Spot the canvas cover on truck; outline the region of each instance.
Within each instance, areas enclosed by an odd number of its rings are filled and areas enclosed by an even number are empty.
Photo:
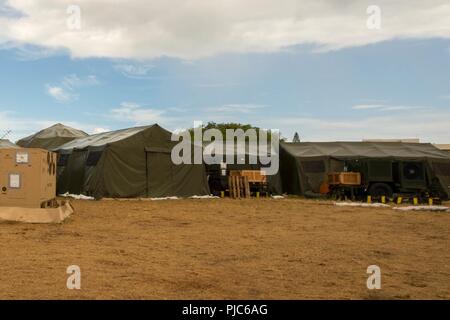
[[[318,192],[321,184],[326,178],[326,173],[344,171],[344,160],[371,160],[423,161],[427,166],[426,170],[432,177],[438,179],[441,186],[445,193],[450,197],[450,157],[448,153],[438,149],[431,144],[421,143],[379,142],[302,142],[298,143],[280,143],[280,163],[283,188],[284,192],[295,194],[303,194],[307,192]]]

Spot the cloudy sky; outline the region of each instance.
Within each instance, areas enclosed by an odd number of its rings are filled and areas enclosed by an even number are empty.
[[[450,4],[449,0],[370,1],[358,0],[101,0],[0,0],[0,133],[11,130],[10,139],[14,140],[59,121],[92,133],[157,122],[168,129],[191,127],[194,120],[223,122],[230,121],[254,124],[265,128],[280,129],[283,136],[291,138],[296,130],[303,140],[360,140],[366,138],[419,138],[426,142],[450,143]]]

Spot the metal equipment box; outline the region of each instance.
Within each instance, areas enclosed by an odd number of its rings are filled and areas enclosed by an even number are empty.
[[[351,185],[356,186],[361,185],[361,174],[358,172],[339,172],[335,173],[332,173],[328,174],[328,184],[331,185]]]
[[[51,152],[41,149],[26,148],[16,149],[0,149],[0,207],[46,208],[52,206],[56,196],[56,167],[57,157],[56,153]]]

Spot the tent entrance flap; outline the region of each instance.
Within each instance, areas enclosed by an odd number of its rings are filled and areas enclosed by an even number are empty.
[[[74,151],[69,159],[66,170],[67,169],[69,173],[67,184],[68,183],[67,189],[70,193],[75,194],[83,194],[84,190],[85,164],[88,152],[84,151]]]
[[[178,196],[183,197],[195,195],[202,195],[209,194],[206,177],[205,168],[203,164],[174,164],[171,157],[171,150],[164,148],[146,148],[146,153],[147,197],[155,197]]]
[[[173,166],[171,158],[171,154],[166,152],[160,152],[146,151],[146,158],[147,190],[147,196],[152,197],[157,197],[172,196],[176,194],[174,194],[173,171]]]

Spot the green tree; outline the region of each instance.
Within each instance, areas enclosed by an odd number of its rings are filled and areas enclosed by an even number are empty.
[[[254,126],[250,124],[244,124],[231,122],[229,123],[222,123],[208,122],[207,124],[202,126],[202,132],[209,129],[218,129],[222,134],[225,139],[226,135],[226,130],[229,129],[238,130],[236,129],[241,129],[245,131],[249,129],[255,129],[256,132],[259,140],[259,132],[264,129]],[[267,136],[270,142],[272,137],[270,129],[267,132]],[[191,135],[192,139],[194,136],[194,128],[190,128],[189,131]],[[283,141],[285,139],[279,139]]]

